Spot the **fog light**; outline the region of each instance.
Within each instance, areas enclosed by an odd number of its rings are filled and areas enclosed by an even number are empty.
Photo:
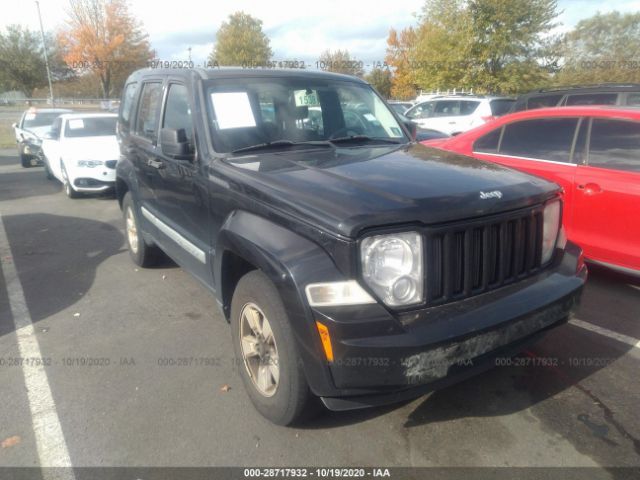
[[[392,293],[394,297],[398,302],[398,303],[402,303],[413,296],[415,293],[415,283],[409,276],[401,277],[395,281],[392,287]]]

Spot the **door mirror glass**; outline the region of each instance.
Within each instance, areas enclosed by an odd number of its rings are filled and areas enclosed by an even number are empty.
[[[193,156],[187,136],[184,129],[163,128],[160,132],[160,143],[163,154],[171,158],[183,160],[192,160]]]

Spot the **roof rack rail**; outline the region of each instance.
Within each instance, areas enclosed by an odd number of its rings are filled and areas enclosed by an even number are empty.
[[[592,88],[615,87],[624,87],[633,88],[635,87],[640,88],[640,83],[627,83],[605,82],[605,83],[574,85],[552,87],[535,90],[531,93],[537,93],[550,92],[564,90],[568,90],[583,89]]]

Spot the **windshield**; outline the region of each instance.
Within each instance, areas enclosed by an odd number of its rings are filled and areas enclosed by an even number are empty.
[[[50,126],[56,118],[65,112],[41,112],[37,113],[29,112],[25,115],[22,128],[27,129],[37,127]]]
[[[116,127],[117,117],[86,117],[84,118],[74,118],[68,119],[65,133],[65,137],[86,137],[103,136],[116,135]]]
[[[282,77],[278,78],[246,78],[212,81],[207,86],[209,121],[215,149],[220,152],[231,152],[256,145],[280,142],[284,145],[287,141],[295,143],[325,141],[339,138],[363,136],[361,141],[366,143],[367,139],[378,139],[393,140],[403,143],[409,141],[391,111],[369,86],[347,81],[335,81],[323,79]]]

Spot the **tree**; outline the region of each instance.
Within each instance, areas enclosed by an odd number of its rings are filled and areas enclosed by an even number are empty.
[[[348,50],[342,50],[338,49],[333,52],[330,50],[325,50],[320,56],[318,60],[321,69],[331,72],[362,77],[364,74],[364,62],[351,57]]]
[[[0,90],[19,90],[24,92],[27,96],[31,96],[35,88],[44,86],[48,84],[41,34],[17,25],[9,25],[4,34],[0,33]],[[59,51],[53,41],[51,35],[45,35],[47,46],[51,73],[54,80],[59,80],[71,77],[73,73],[68,69],[62,59]]]
[[[392,79],[391,96],[398,99],[409,99],[415,97],[416,93],[416,86],[414,76],[414,71],[412,63],[415,57],[416,41],[416,31],[411,27],[398,32],[394,29],[390,29],[389,36],[387,40],[387,53],[385,59],[386,63],[390,66],[393,72]]]
[[[66,28],[59,33],[59,40],[65,54],[63,59],[75,70],[80,73],[90,72],[98,76],[102,90],[102,95],[107,98],[114,94],[118,95],[127,77],[132,71],[145,66],[154,56],[154,52],[151,50],[147,35],[142,28],[141,23],[130,13],[125,0],[70,0],[69,18]]]
[[[399,35],[390,31],[388,57],[402,55],[403,68],[397,70],[406,85],[411,78],[419,88],[432,90],[460,88],[499,93],[512,93],[548,83],[558,64],[552,49],[555,39],[551,34],[558,13],[556,0],[426,0],[417,28],[404,31]]]
[[[209,57],[209,63],[224,66],[257,66],[266,65],[270,60],[273,54],[270,45],[270,40],[262,30],[262,21],[243,12],[237,12],[230,15],[227,22],[223,22],[217,33],[214,48]]]
[[[556,25],[555,20],[559,14],[556,0],[470,0],[468,7],[471,19],[473,42],[471,48],[471,57],[475,63],[472,73],[479,87],[491,92],[499,92],[514,93],[520,90],[527,90],[548,82],[550,73],[555,67],[555,59],[549,57],[550,49],[555,39],[549,34]]]
[[[640,13],[632,13],[622,14],[618,12],[612,12],[607,14],[597,14],[591,18],[580,21],[572,31],[568,32],[560,42],[560,51],[564,61],[564,65],[558,76],[558,83],[565,84],[586,84],[608,82],[640,82],[640,17]]]
[[[392,77],[390,69],[385,68],[375,68],[364,77],[366,81],[372,85],[383,97],[387,98],[391,98]]]

